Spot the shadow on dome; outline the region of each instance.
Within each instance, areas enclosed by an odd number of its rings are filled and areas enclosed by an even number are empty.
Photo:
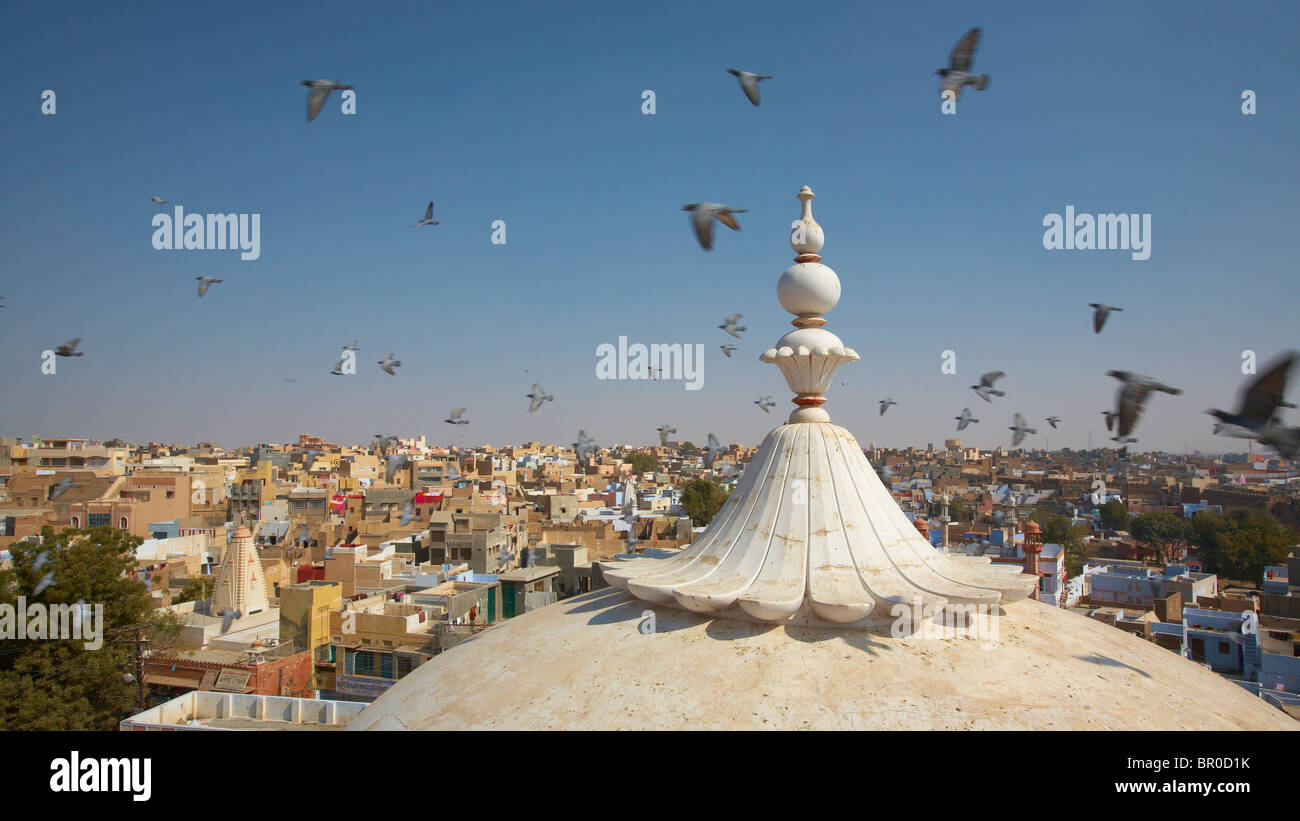
[[[1141,669],[1108,657],[1097,654],[1081,655],[1075,657],[1078,659],[1105,666],[1118,667],[1125,668],[1134,671],[1147,678],[1152,678],[1149,674]]]

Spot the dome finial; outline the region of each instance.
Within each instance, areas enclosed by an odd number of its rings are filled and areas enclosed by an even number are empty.
[[[832,269],[822,264],[817,253],[823,246],[824,234],[812,216],[811,201],[816,195],[805,185],[797,195],[802,204],[802,216],[792,226],[791,247],[799,253],[794,264],[783,273],[778,284],[778,298],[782,307],[797,317],[791,322],[797,329],[781,338],[775,347],[760,356],[761,361],[778,364],[796,397],[791,401],[799,407],[789,418],[789,422],[829,422],[829,416],[820,406],[826,401],[824,393],[840,364],[860,358],[852,349],[845,348],[837,336],[823,328],[826,322],[822,315],[833,309],[840,299],[841,287],[838,277]]]
[[[796,197],[802,202],[802,211],[800,219],[793,224],[790,241],[792,249],[798,254],[796,262],[816,262],[820,260],[818,254],[824,244],[824,233],[812,215],[811,201],[816,196],[808,185],[804,185]]]

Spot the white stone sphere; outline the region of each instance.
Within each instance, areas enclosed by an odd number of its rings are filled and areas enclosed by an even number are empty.
[[[834,271],[821,263],[806,262],[793,265],[781,275],[778,285],[778,298],[783,308],[793,314],[801,316],[825,314],[834,308],[841,295],[840,281]]]

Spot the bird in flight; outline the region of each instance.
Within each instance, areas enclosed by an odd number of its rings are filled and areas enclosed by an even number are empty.
[[[675,428],[671,427],[668,423],[665,423],[657,429],[661,443],[661,446],[666,446],[668,441],[668,436],[677,432]]]
[[[452,411],[448,419],[443,421],[450,424],[462,425],[468,425],[470,420],[461,418],[467,409],[463,408],[457,408]]]
[[[311,121],[315,119],[322,109],[330,93],[334,90],[350,90],[354,86],[337,83],[329,80],[316,79],[318,80],[303,81],[302,85],[307,86],[311,89],[307,98],[308,110],[307,121]]]
[[[1182,394],[1181,390],[1166,385],[1144,375],[1126,371],[1113,370],[1106,373],[1124,383],[1117,396],[1118,437],[1112,437],[1116,441],[1124,441],[1119,437],[1128,437],[1135,427],[1151,392],[1156,391],[1177,395]]]
[[[733,351],[737,349],[737,346],[730,344],[726,344],[719,346],[725,355],[730,358]]]
[[[201,298],[205,295],[212,284],[223,283],[222,279],[204,276],[199,276],[195,278],[199,281],[198,290],[198,297]]]
[[[716,326],[736,338],[740,338],[740,333],[746,331],[745,327],[737,325],[737,321],[744,315],[737,314],[728,316],[724,320],[724,324]]]
[[[1224,432],[1231,436],[1253,439],[1274,448],[1285,458],[1291,459],[1300,447],[1300,428],[1288,428],[1283,425],[1278,410],[1282,408],[1296,408],[1284,399],[1289,375],[1299,354],[1293,351],[1287,353],[1253,381],[1243,393],[1237,412],[1233,413],[1212,409],[1206,412],[1221,420],[1215,427],[1214,433]]]
[[[1058,423],[1061,421],[1059,417],[1052,416],[1045,419],[1053,429],[1057,428]]]
[[[754,402],[764,413],[768,413],[770,408],[775,407],[776,403],[772,399],[770,395],[760,397],[760,398]]]
[[[386,483],[391,484],[397,471],[409,463],[409,458],[404,454],[390,453],[385,457]]]
[[[883,416],[890,406],[898,403],[890,397],[879,401],[880,408],[879,415]]]
[[[726,71],[739,79],[739,83],[750,102],[755,106],[759,106],[760,100],[758,86],[759,81],[773,78],[768,75],[760,75],[743,70],[729,69]]]
[[[82,338],[75,338],[55,348],[56,355],[62,357],[79,357],[84,355],[84,352],[78,352],[76,349]]]
[[[1036,429],[1030,428],[1021,413],[1018,412],[1014,414],[1013,424],[1008,429],[1013,431],[1013,446],[1019,446],[1027,434],[1037,434]]]
[[[6,297],[0,296],[0,300],[4,300],[5,298]],[[0,308],[4,308],[8,306],[0,305]]]
[[[964,430],[971,422],[977,423],[981,421],[971,416],[970,408],[963,408],[961,415],[954,418],[958,421],[957,428],[958,431]]]
[[[1006,396],[1005,392],[992,387],[994,383],[1005,375],[1003,371],[995,371],[983,374],[980,378],[980,385],[970,386],[984,401],[992,403],[990,396]]]
[[[578,436],[578,441],[572,445],[577,456],[580,461],[585,461],[586,458],[597,450],[597,446],[593,439],[587,436],[584,430],[580,430]]]
[[[57,586],[57,582],[54,581],[54,571],[52,570],[42,578],[36,585],[33,590],[33,596],[39,596],[46,589],[51,586]]]
[[[160,197],[155,195],[150,198],[153,203],[158,204],[169,204],[168,201],[164,200]]]
[[[718,203],[695,203],[683,206],[682,210],[693,212],[692,221],[699,242],[702,248],[707,251],[712,250],[713,236],[713,222],[714,218],[736,231],[742,230],[732,214],[739,213],[746,213],[746,209],[738,209]]]
[[[401,366],[401,361],[395,359],[393,353],[386,353],[383,358],[376,363],[389,375],[395,375],[394,369]]]
[[[1090,303],[1090,307],[1094,308],[1093,319],[1094,333],[1100,333],[1108,318],[1109,314],[1113,311],[1121,311],[1124,309],[1097,303]]]
[[[72,488],[80,488],[79,484],[74,483],[71,477],[66,477],[51,489],[49,499],[52,501],[57,499]]]
[[[963,87],[967,85],[973,85],[979,90],[987,89],[989,78],[988,74],[975,75],[969,74],[973,61],[973,56],[977,48],[981,34],[981,29],[977,27],[971,29],[958,43],[951,54],[948,67],[938,69],[936,75],[943,77],[941,91],[953,91],[956,99],[960,99]]]
[[[343,346],[343,351],[355,351],[359,350],[356,339],[353,342],[347,345]]]
[[[1113,430],[1113,424],[1118,415],[1117,411],[1107,410],[1101,411],[1105,418],[1107,429],[1109,431]]]
[[[526,395],[530,400],[529,413],[535,412],[547,401],[553,401],[553,396],[547,395],[542,387],[538,383],[533,383],[530,393]]]
[[[707,448],[703,458],[705,468],[710,469],[716,459],[724,450],[719,441],[713,433],[709,433],[707,437]]]
[[[427,207],[423,218],[411,227],[419,227],[427,225],[435,225],[439,224],[438,221],[433,220],[432,217],[434,205],[433,201],[430,201]]]

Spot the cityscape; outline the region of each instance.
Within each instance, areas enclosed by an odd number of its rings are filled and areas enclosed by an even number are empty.
[[[1281,2],[1068,8],[811,4],[796,26],[780,4],[610,6],[576,3],[496,9],[402,5],[351,10],[343,27],[313,6],[234,4],[262,18],[254,27],[181,6],[162,19],[85,4],[74,20],[34,6],[7,10],[8,29],[59,32],[56,42],[14,40],[6,56],[6,267],[0,287],[0,729],[156,739],[149,732],[293,731],[277,739],[340,731],[1094,731],[1300,730],[1300,442],[1295,377],[1295,109],[1278,78],[1295,75],[1300,10]],[[1246,757],[1187,759],[1136,734],[1104,770],[1098,792],[1250,793]],[[53,793],[119,791],[149,802],[169,762],[133,740],[127,770],[65,744],[38,758]]]

